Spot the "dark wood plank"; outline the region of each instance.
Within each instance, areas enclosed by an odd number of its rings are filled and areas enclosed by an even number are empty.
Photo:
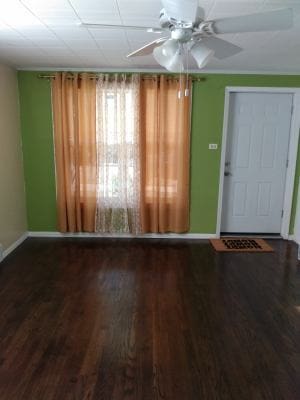
[[[207,241],[182,241],[90,239],[28,239],[0,265],[0,399],[7,400],[178,400],[225,400],[300,399],[300,271],[295,244],[279,240],[272,240],[275,253],[253,254],[216,254]]]

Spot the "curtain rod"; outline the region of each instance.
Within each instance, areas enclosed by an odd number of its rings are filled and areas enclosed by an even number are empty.
[[[56,75],[52,74],[40,74],[39,73],[38,78],[43,79],[54,79]],[[140,73],[143,79],[151,79],[160,74],[146,74]],[[192,76],[192,81],[196,81],[198,82],[207,80],[203,77],[198,77]],[[99,74],[95,73],[88,76],[92,79],[95,78],[97,78]],[[175,75],[165,74],[163,75],[167,75],[167,77],[171,78],[173,77],[178,78],[181,76]],[[133,73],[124,73],[122,74],[128,75],[133,74]],[[110,75],[114,75],[116,73],[107,73]],[[68,73],[68,74],[72,75],[73,74],[72,72]],[[135,72],[134,72],[135,75],[137,73]],[[81,73],[78,74],[81,75]],[[191,74],[188,75],[191,76]]]

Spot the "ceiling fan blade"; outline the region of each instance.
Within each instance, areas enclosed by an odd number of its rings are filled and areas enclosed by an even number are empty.
[[[167,15],[171,18],[180,21],[189,22],[193,22],[196,20],[198,13],[201,13],[202,9],[198,6],[198,0],[161,0],[163,6],[165,10]],[[198,8],[200,9],[199,12]]]
[[[79,25],[86,28],[93,29],[121,29],[138,30],[147,31],[147,32],[162,33],[164,29],[156,27],[138,26],[125,25],[107,24],[87,23],[80,23]]]
[[[205,19],[205,11],[202,7],[198,6],[197,8],[195,22],[199,22]]]
[[[127,58],[138,56],[143,56],[147,55],[152,54],[153,50],[157,47],[162,45],[162,44],[170,38],[167,37],[162,37],[151,42],[142,47],[127,55]]]
[[[288,29],[293,26],[293,10],[288,8],[284,9],[272,11],[253,14],[234,17],[221,19],[218,19],[213,22],[213,29],[217,34],[230,33],[250,32],[271,31],[275,31]]]
[[[201,38],[200,44],[201,43],[208,48],[214,51],[214,56],[219,59],[222,59],[233,56],[233,55],[237,54],[243,50],[242,48],[229,42],[219,38],[215,37],[207,37],[202,39]]]

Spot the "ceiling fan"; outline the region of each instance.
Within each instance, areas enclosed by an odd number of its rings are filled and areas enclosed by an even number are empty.
[[[230,57],[242,51],[242,48],[215,36],[219,34],[284,30],[293,27],[293,11],[289,8],[253,14],[218,19],[209,21],[205,20],[204,11],[199,5],[197,0],[161,0],[163,8],[160,13],[159,20],[160,28],[154,27],[98,24],[84,23],[80,25],[89,28],[128,29],[160,33],[165,32],[169,34],[159,38],[149,43],[128,55],[127,57],[145,56],[152,53],[156,61],[163,67],[172,72],[182,72],[189,53],[195,60],[199,68],[204,68],[213,56],[219,59]]]

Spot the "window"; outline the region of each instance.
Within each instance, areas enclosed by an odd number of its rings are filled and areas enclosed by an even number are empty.
[[[125,104],[124,115],[118,114],[121,107],[121,94],[108,90],[102,93],[103,99],[103,109],[97,111],[102,113],[105,119],[104,123],[106,127],[105,143],[103,144],[106,148],[106,160],[103,166],[103,174],[107,179],[99,182],[100,190],[106,199],[117,198],[120,194],[123,175],[125,172],[128,190],[132,191],[134,182],[134,153],[133,149],[134,145],[134,114],[136,111],[133,106],[133,90],[127,87],[124,94],[125,98]],[[126,153],[126,165],[123,165],[124,158],[122,154]],[[122,129],[125,129],[122,135]]]
[[[97,207],[96,230],[106,232],[130,232],[139,230],[140,170],[139,143],[139,120],[138,95],[139,85],[138,80],[133,77],[112,80],[104,75],[102,79],[97,82],[97,123],[96,127],[97,149]]]

